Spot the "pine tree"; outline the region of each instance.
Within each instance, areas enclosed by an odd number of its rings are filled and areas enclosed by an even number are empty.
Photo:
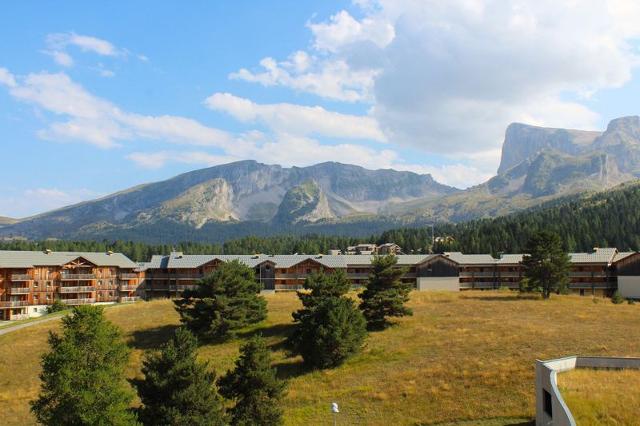
[[[158,352],[148,352],[143,362],[142,372],[145,378],[134,382],[142,403],[139,416],[144,425],[166,425],[189,426],[221,425],[225,424],[224,410],[215,386],[215,374],[208,370],[208,365],[197,361],[197,338],[185,328],[179,328],[169,342]]]
[[[315,274],[307,278],[305,282],[305,290],[312,290],[307,293],[299,291],[298,295],[303,304],[303,308],[292,314],[297,327],[290,339],[294,351],[302,356],[306,365],[313,368],[328,368],[336,366],[360,350],[366,336],[366,322],[362,314],[355,305],[354,301],[345,296],[349,288],[349,283],[343,272],[337,272],[329,275],[323,274]]]
[[[271,368],[271,356],[263,338],[259,336],[255,336],[241,348],[239,358],[235,364],[235,370],[226,372],[228,373],[218,381],[221,394],[226,398],[235,401],[235,406],[230,409],[231,419],[231,424],[235,426],[243,426],[262,425],[266,426],[279,425],[283,423],[281,403],[285,390],[285,383],[277,378],[275,368]]]
[[[399,317],[412,314],[412,310],[404,305],[409,299],[409,294],[412,288],[411,283],[402,283],[401,278],[405,272],[403,268],[397,267],[397,258],[391,254],[387,256],[376,256],[372,262],[372,271],[365,289],[360,295],[361,301],[360,307],[367,321],[368,329],[383,329],[390,325],[387,317]]]
[[[129,349],[123,341],[119,329],[104,319],[103,308],[87,305],[74,308],[71,315],[65,316],[62,320],[62,335],[50,332],[49,339],[50,351],[42,356],[42,371],[40,375],[42,386],[39,397],[32,404],[31,408],[38,422],[45,425],[131,425],[136,424],[135,414],[129,408],[133,395],[124,378],[124,372],[129,356]]]
[[[522,264],[524,268],[524,278],[521,284],[521,290],[527,291],[542,292],[543,298],[548,299],[552,291],[559,293],[565,291],[569,282],[569,278],[570,260],[568,254],[562,249],[562,241],[556,233],[545,231],[541,231],[531,237],[526,248],[526,254],[523,258]]]
[[[228,337],[235,331],[248,325],[257,323],[265,319],[267,315],[266,301],[260,294],[261,286],[256,280],[252,269],[236,260],[229,262],[223,263],[210,275],[200,280],[198,288],[194,290],[186,290],[182,298],[174,302],[184,324],[199,337],[205,339],[211,339]]]

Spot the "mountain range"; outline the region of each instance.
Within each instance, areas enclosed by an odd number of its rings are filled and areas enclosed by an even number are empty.
[[[249,234],[266,235],[285,232],[314,233],[368,234],[401,225],[416,226],[435,221],[459,222],[477,218],[503,215],[563,196],[589,191],[602,191],[640,176],[640,116],[613,119],[603,132],[547,128],[515,123],[507,128],[497,175],[485,183],[463,191],[437,182],[431,176],[392,170],[368,170],[358,166],[329,162],[306,167],[284,167],[251,161],[242,161],[189,172],[164,181],[141,185],[101,198],[15,221],[0,217],[0,236],[22,236],[32,239],[56,238],[73,239],[121,238],[157,242],[188,240],[216,242]]]

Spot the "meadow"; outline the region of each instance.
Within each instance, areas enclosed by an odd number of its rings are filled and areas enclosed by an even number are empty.
[[[558,375],[558,382],[561,393],[577,424],[581,426],[599,426],[628,425],[637,424],[640,406],[640,370],[607,370],[577,369]]]
[[[401,319],[390,329],[370,334],[361,353],[338,368],[324,371],[306,371],[299,357],[289,357],[283,341],[292,330],[291,313],[300,306],[295,293],[280,293],[266,296],[269,304],[269,317],[265,322],[239,333],[237,337],[225,343],[202,345],[198,355],[221,375],[232,366],[242,341],[254,333],[260,333],[268,339],[279,376],[288,379],[288,393],[284,402],[286,425],[333,425],[330,409],[331,402],[339,402],[338,424],[397,425],[528,425],[535,415],[534,364],[536,359],[547,359],[570,355],[640,356],[640,305],[615,305],[604,299],[574,296],[554,296],[548,301],[521,298],[514,293],[472,291],[459,293],[412,292],[410,304],[415,315]],[[0,411],[3,425],[33,424],[28,402],[38,394],[39,386],[40,356],[47,348],[48,331],[59,329],[59,319],[0,336]],[[127,376],[138,376],[144,350],[158,348],[180,323],[170,301],[159,300],[111,307],[106,310],[106,317],[119,326],[132,350]]]

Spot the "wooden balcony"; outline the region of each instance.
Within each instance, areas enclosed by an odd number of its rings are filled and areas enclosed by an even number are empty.
[[[62,293],[88,293],[96,291],[96,287],[90,286],[61,286],[59,289],[61,294]]]
[[[137,279],[138,277],[138,275],[134,273],[120,273],[119,276],[120,279],[123,280]]]
[[[9,293],[12,294],[28,294],[31,292],[31,288],[27,287],[12,287],[9,289]]]
[[[93,274],[76,274],[62,273],[60,279],[64,281],[77,280],[95,280],[97,275]]]
[[[92,304],[96,302],[96,298],[83,298],[81,299],[60,299],[60,300],[63,304],[70,305],[75,305]]]
[[[11,277],[11,281],[17,282],[22,281],[32,281],[33,279],[30,275],[26,274],[12,274]]]
[[[139,286],[133,285],[120,285],[118,288],[119,291],[127,292],[130,291],[136,291],[138,287]]]
[[[20,307],[29,306],[29,302],[27,301],[0,301],[0,308],[9,308]]]

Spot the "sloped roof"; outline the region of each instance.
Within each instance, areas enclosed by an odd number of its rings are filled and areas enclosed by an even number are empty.
[[[460,252],[445,252],[444,255],[454,261],[458,263],[463,265],[478,264],[494,264],[497,260],[488,254],[464,254]]]
[[[617,253],[617,249],[613,248],[597,248],[591,253],[569,253],[571,263],[606,263],[608,264],[613,262],[613,260]]]
[[[503,254],[500,258],[496,260],[496,264],[517,264],[521,262],[523,258],[524,254]]]
[[[622,260],[637,253],[638,252],[629,251],[631,252],[618,252],[615,256],[613,260],[614,263]]]
[[[121,253],[83,252],[65,252],[23,251],[0,251],[0,268],[30,268],[36,266],[61,266],[81,257],[98,266],[113,266],[121,268],[136,268],[139,266]]]

